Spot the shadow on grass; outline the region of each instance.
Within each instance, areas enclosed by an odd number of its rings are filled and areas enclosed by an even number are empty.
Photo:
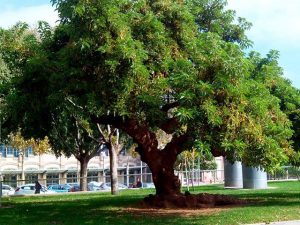
[[[236,224],[236,218],[242,218],[240,222],[248,222],[251,218],[255,218],[256,214],[249,219],[245,216],[257,208],[259,213],[272,218],[269,208],[285,208],[293,210],[298,209],[300,204],[300,190],[297,185],[289,190],[280,188],[254,191],[252,190],[224,190],[222,185],[209,185],[195,188],[195,193],[204,192],[212,193],[227,194],[239,198],[254,200],[256,202],[242,207],[231,208],[226,211],[210,215],[200,215],[189,217],[185,217],[181,215],[171,215],[157,216],[149,214],[137,214],[130,212],[126,212],[122,209],[129,207],[134,206],[149,194],[154,192],[154,190],[142,190],[134,191],[130,190],[122,192],[117,196],[112,196],[108,193],[73,195],[39,196],[15,198],[6,198],[3,202],[3,206],[12,206],[0,208],[0,224],[10,225],[17,224],[21,224],[50,225],[55,224],[59,225],[96,224],[111,224],[123,224],[143,225],[150,224],[163,225],[170,224],[186,225],[195,224]]]

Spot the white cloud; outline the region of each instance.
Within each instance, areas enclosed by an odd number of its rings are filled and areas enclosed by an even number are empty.
[[[47,21],[50,25],[54,26],[58,20],[58,14],[50,4],[46,5],[27,7],[16,10],[9,10],[3,11],[3,9],[1,10],[0,15],[0,27],[7,28],[11,27],[13,25],[17,22],[19,21],[26,22],[30,25],[32,26],[36,25],[37,21],[42,20]]]

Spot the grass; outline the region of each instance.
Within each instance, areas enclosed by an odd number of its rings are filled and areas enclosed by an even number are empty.
[[[213,185],[197,187],[193,192],[197,193],[201,192],[225,194],[245,199],[255,200],[255,204],[250,204],[245,206],[231,207],[221,210],[216,210],[213,213],[199,210],[200,213],[189,216],[182,214],[168,214],[158,215],[154,213],[136,213],[125,211],[126,208],[134,205],[138,202],[142,200],[144,196],[154,192],[154,190],[129,190],[123,191],[117,196],[112,196],[108,193],[96,193],[72,194],[49,196],[11,197],[2,199],[3,208],[0,208],[0,224],[7,225],[23,224],[48,225],[55,224],[59,225],[104,224],[116,224],[121,225],[125,224],[142,225],[150,224],[163,225],[170,224],[174,225],[178,224],[182,225],[199,224],[203,225],[210,224],[219,224],[226,225],[265,222],[300,219],[300,181],[292,182],[275,182],[269,183],[269,189],[263,190],[240,190],[224,189],[222,185]]]

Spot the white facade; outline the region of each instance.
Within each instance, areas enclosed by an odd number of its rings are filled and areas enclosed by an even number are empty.
[[[30,149],[26,152],[24,156],[19,154],[17,150],[11,148],[7,148],[2,145],[0,148],[0,174],[4,183],[9,184],[13,186],[17,186],[24,183],[32,183],[38,180],[44,185],[48,185],[54,183],[75,183],[79,182],[80,163],[76,158],[72,156],[68,158],[64,156],[58,157],[52,154],[48,154],[34,155]],[[150,171],[148,167],[138,159],[128,156],[120,155],[118,158],[118,166],[119,182],[129,186],[136,182],[137,177],[145,182],[152,182],[152,179]],[[109,182],[110,178],[109,173],[109,157],[105,154],[101,154],[91,159],[88,164],[88,181]],[[217,170],[211,171],[199,171],[199,175],[194,175],[194,177],[205,183],[216,183],[223,182],[224,178],[224,161],[222,156],[215,158],[217,165]],[[184,173],[181,173],[182,179],[182,183],[186,182],[184,178]]]
[[[21,183],[31,183],[37,180],[44,184],[59,183],[69,183],[78,182],[80,167],[79,161],[73,156],[68,158],[64,156],[57,157],[52,154],[47,154],[35,155],[29,152],[24,156],[13,152],[0,153],[0,174],[2,175],[2,179],[5,183],[9,183],[14,186],[18,186]],[[109,171],[109,158],[106,154],[93,157],[88,164],[88,180],[105,181],[107,172]],[[118,161],[120,175],[128,173],[128,167],[133,168],[140,168],[141,164],[140,160],[127,156],[120,155]],[[22,180],[22,173],[24,173],[25,180]],[[142,165],[143,169],[146,166]]]

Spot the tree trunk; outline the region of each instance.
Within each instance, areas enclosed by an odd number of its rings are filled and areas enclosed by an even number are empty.
[[[80,190],[83,191],[87,191],[87,168],[89,160],[85,159],[78,160],[80,161]]]
[[[118,194],[118,180],[117,163],[117,152],[113,144],[109,143],[107,147],[108,147],[110,156],[110,163],[111,181],[111,194],[114,195]]]
[[[190,140],[190,136],[186,134],[179,135],[181,136],[174,135],[171,141],[162,149],[158,149],[158,141],[155,133],[151,131],[150,127],[141,124],[136,120],[122,117],[118,117],[111,115],[96,117],[92,117],[93,121],[100,124],[109,124],[121,129],[133,138],[134,142],[138,143],[136,150],[141,157],[141,160],[147,164],[152,172],[153,180],[156,190],[156,194],[159,196],[173,196],[180,195],[180,180],[174,173],[174,165],[178,154],[180,154],[183,150],[188,148],[187,142]],[[177,124],[176,120],[171,119],[166,121],[169,125],[164,127],[164,131],[169,134],[173,134],[175,130],[173,129]],[[168,108],[163,110],[168,110]]]
[[[156,195],[161,196],[174,196],[179,195],[181,194],[180,189],[181,186],[179,178],[174,173],[174,167],[176,159],[176,157],[172,157],[172,155],[161,154],[161,158],[156,158],[155,154],[150,154],[149,156],[149,160],[146,161],[152,173],[153,180],[156,190]]]
[[[23,184],[27,183],[25,181],[25,176],[24,163],[24,159],[25,155],[24,157],[25,151],[22,151],[21,158],[21,184],[25,185]]]

